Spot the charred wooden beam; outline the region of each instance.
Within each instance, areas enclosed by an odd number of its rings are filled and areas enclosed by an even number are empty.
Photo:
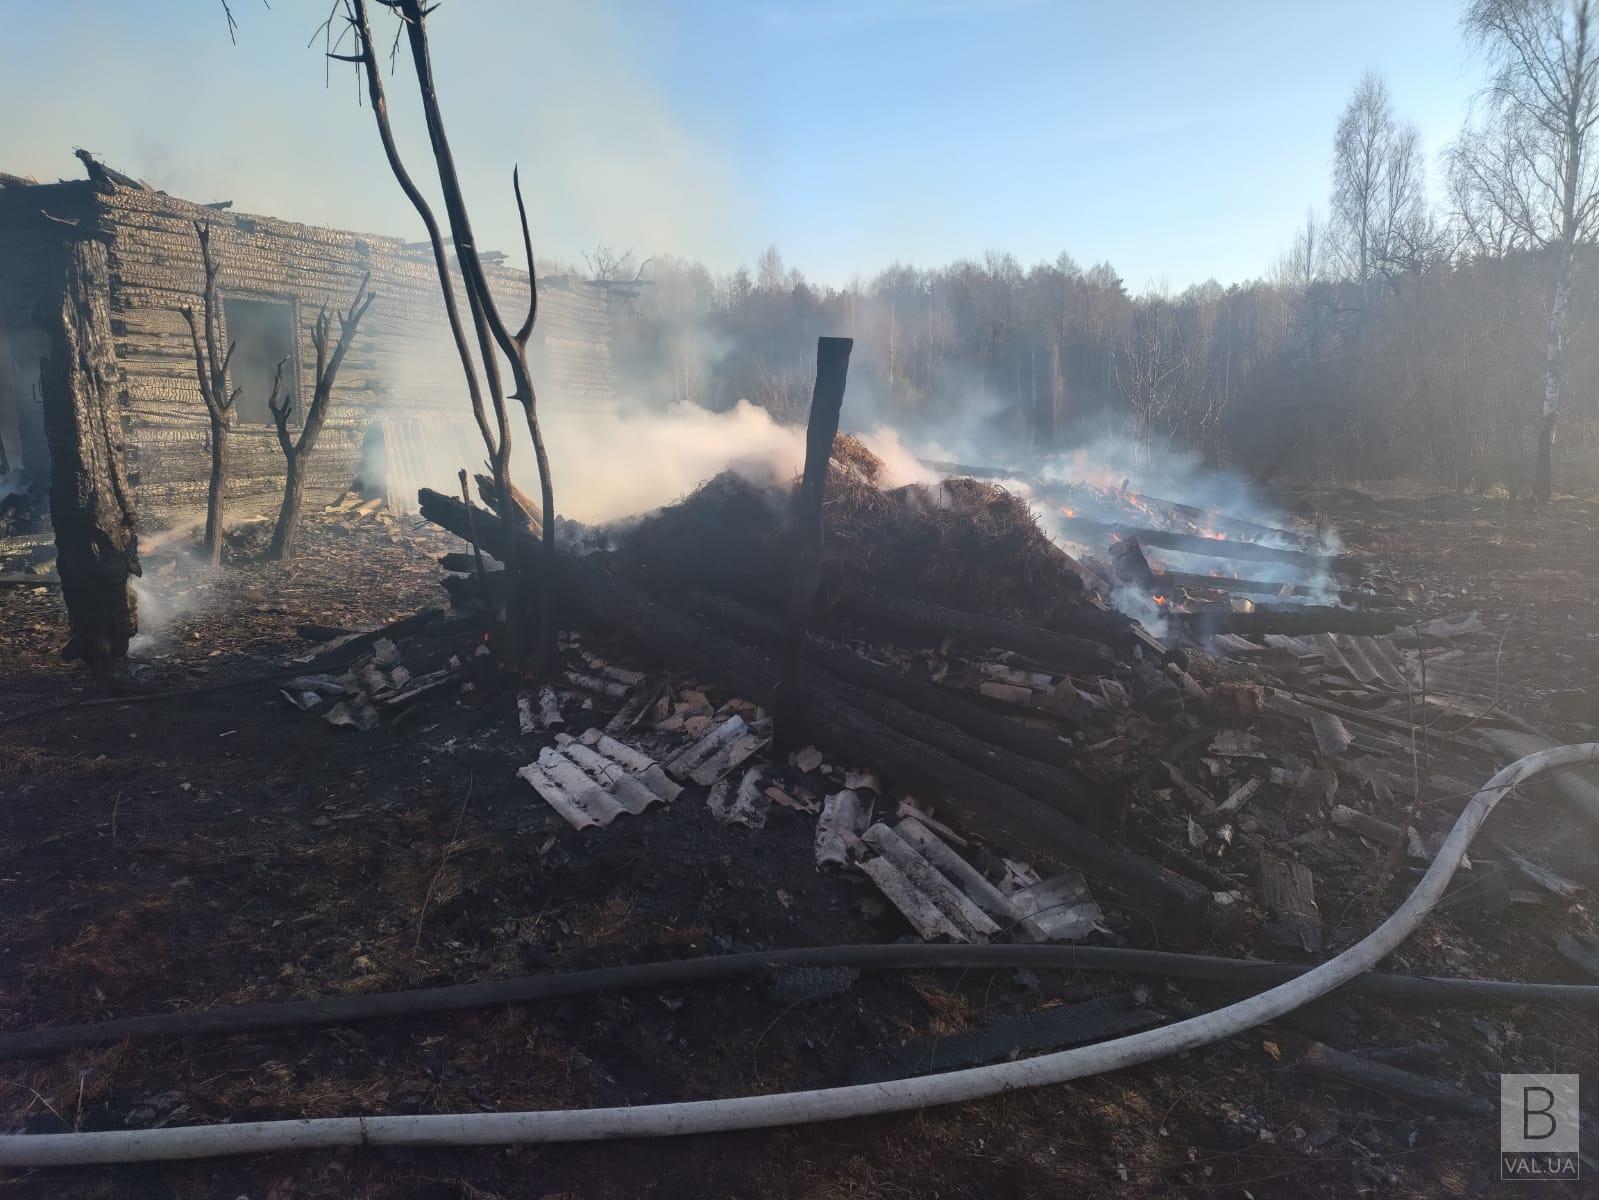
[[[1111,796],[1090,789],[1066,770],[1078,757],[1072,744],[984,708],[951,691],[812,637],[808,640],[801,677],[822,690],[834,692],[905,735],[936,745],[968,766],[988,774],[1092,827],[1104,827],[1114,816]],[[715,595],[697,594],[684,599],[717,626],[773,649],[782,643],[783,629],[774,621],[744,606]]]
[[[1171,614],[1172,618],[1182,620],[1193,632],[1205,634],[1230,633],[1245,636],[1260,636],[1271,634],[1294,636],[1322,633],[1337,633],[1378,636],[1394,632],[1401,618],[1386,614],[1324,606],[1303,605],[1276,607],[1257,606],[1253,612],[1245,613],[1215,610]]]
[[[1302,534],[1146,494],[1120,491],[1112,494],[1118,499],[1137,508],[1154,511],[1164,511],[1200,526],[1247,538],[1280,537],[1308,547],[1311,541]],[[1054,483],[1024,472],[934,460],[922,460],[924,465],[947,474],[994,480],[1014,479],[1022,481],[1041,498],[1069,506],[1081,504],[1084,496],[1070,485]]]
[[[62,294],[54,307],[42,306],[37,318],[49,337],[50,352],[41,365],[42,418],[51,457],[50,506],[57,550],[57,566],[72,633],[61,654],[68,660],[81,659],[96,676],[112,671],[125,659],[129,641],[137,630],[136,604],[128,582],[140,573],[134,502],[124,463],[124,434],[118,399],[118,374],[109,318],[109,259],[104,244],[81,239],[68,244]]]
[[[1232,594],[1250,596],[1255,595],[1280,596],[1286,586],[1289,595],[1320,595],[1322,590],[1303,585],[1166,570],[1155,575],[1157,583],[1170,590],[1185,588],[1199,590],[1208,589]],[[1334,594],[1341,604],[1356,604],[1381,599],[1374,594],[1350,590],[1339,590]]]
[[[512,482],[508,485],[512,500],[522,520],[528,529],[536,531],[542,527],[542,509]],[[497,512],[503,512],[504,508],[499,495],[499,490],[492,475],[477,472],[474,477],[483,502]]]
[[[1076,748],[1060,738],[1021,723],[974,702],[955,691],[812,637],[807,645],[806,660],[844,683],[888,696],[985,741],[1045,764],[1068,766],[1078,758]],[[783,632],[778,622],[736,601],[712,593],[691,593],[683,600],[713,622],[743,638],[768,646],[779,645]],[[1070,719],[1056,713],[1056,720],[1071,725]]]
[[[1062,516],[1058,523],[1063,531],[1103,545],[1120,538],[1135,538],[1144,546],[1209,557],[1240,561],[1281,563],[1312,572],[1326,571],[1359,579],[1364,573],[1364,561],[1351,556],[1330,557],[1301,550],[1282,549],[1258,543],[1230,538],[1215,538],[1092,520],[1087,518]]]
[[[1163,660],[1169,653],[1167,647],[1136,620],[1116,610],[1085,604],[1059,610],[1044,622],[1043,627],[1054,632],[1068,633],[1104,643],[1124,652],[1136,650]]]
[[[782,651],[783,674],[774,703],[774,746],[780,755],[801,747],[802,714],[797,712],[795,687],[807,640],[807,631],[820,583],[823,542],[823,511],[830,459],[841,412],[853,339],[824,336],[818,339],[815,384],[807,425],[806,454],[801,481],[793,500],[791,533],[793,540],[786,629]]]
[[[971,646],[1014,650],[1073,674],[1109,674],[1120,664],[1105,642],[917,601],[872,597],[850,597],[835,607],[835,613],[868,628],[894,636],[910,632],[935,641],[950,635]]]
[[[965,767],[1089,826],[1105,829],[1116,816],[1114,799],[1102,790],[1093,792],[1059,766],[1047,765],[975,737],[956,726],[883,692],[846,684],[827,673],[806,668],[801,675],[815,694],[834,696],[908,738],[934,746]]]

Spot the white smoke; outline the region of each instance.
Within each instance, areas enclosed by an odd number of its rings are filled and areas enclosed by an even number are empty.
[[[204,513],[177,521],[161,530],[141,531],[139,549],[145,574],[129,581],[136,601],[139,631],[129,643],[130,658],[153,658],[172,644],[177,625],[186,617],[215,612],[223,600],[216,589],[220,581],[198,541],[206,520]],[[248,517],[227,524],[246,523]]]
[[[763,409],[743,400],[729,410],[717,413],[690,403],[673,403],[660,410],[549,411],[542,426],[551,463],[557,510],[562,517],[593,526],[623,519],[673,503],[723,471],[732,471],[763,487],[780,484],[803,471],[806,433],[802,427],[780,423]],[[462,415],[449,419],[447,436],[435,436],[427,454],[408,452],[405,463],[388,462],[391,489],[425,486],[453,495],[459,490],[458,470],[486,471],[481,441],[472,420]],[[926,467],[892,430],[882,427],[855,435],[884,462],[879,484],[886,487],[937,480],[939,474]],[[539,495],[538,469],[522,438],[513,451],[512,470],[516,486],[533,499]],[[376,475],[377,464],[369,458],[362,472]]]
[[[794,476],[804,465],[804,430],[778,424],[764,410],[742,401],[732,409],[718,414],[692,404],[672,404],[660,412],[619,411],[572,414],[552,413],[545,428],[559,513],[590,525],[645,512],[676,500],[724,470],[734,470],[760,484]],[[523,452],[512,459],[518,486],[535,497],[539,491],[533,456]]]
[[[195,614],[208,606],[210,598],[200,587],[179,585],[167,580],[157,580],[149,575],[131,579],[130,586],[136,599],[139,631],[129,643],[129,658],[151,658],[171,644],[174,627],[182,618]]]

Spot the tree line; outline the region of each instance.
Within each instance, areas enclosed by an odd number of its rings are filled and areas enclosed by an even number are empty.
[[[1348,482],[1422,473],[1439,485],[1549,498],[1557,465],[1571,479],[1597,437],[1594,239],[1599,203],[1592,139],[1599,116],[1599,49],[1593,44],[1595,0],[1472,0],[1462,25],[1487,70],[1473,115],[1441,157],[1440,185],[1429,189],[1424,149],[1375,73],[1360,79],[1332,136],[1332,168],[1326,217],[1311,213],[1288,249],[1259,280],[1132,294],[1108,262],[1083,268],[1067,254],[1027,267],[1003,252],[929,269],[898,265],[841,288],[814,285],[770,247],[753,266],[719,277],[695,262],[663,257],[641,265],[606,248],[586,257],[590,275],[617,283],[617,358],[624,380],[638,393],[722,409],[746,398],[783,419],[802,419],[812,383],[807,350],[822,333],[855,337],[850,401],[907,432],[957,430],[965,445],[1013,455],[1052,452],[1112,431],[1130,436],[1140,448],[1187,447],[1209,462],[1267,478],[1286,473]]]

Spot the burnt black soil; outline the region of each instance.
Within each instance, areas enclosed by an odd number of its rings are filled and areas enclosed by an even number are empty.
[[[486,686],[418,707],[408,719],[363,734],[332,727],[258,684],[184,701],[70,710],[0,728],[0,1026],[11,1029],[216,1005],[380,990],[752,948],[895,940],[908,932],[857,880],[815,871],[810,816],[776,806],[761,832],[716,825],[695,788],[668,808],[581,833],[570,830],[514,774],[540,743],[518,735],[511,697]],[[1118,1075],[949,1109],[854,1123],[673,1141],[457,1151],[346,1150],[131,1168],[12,1172],[0,1185],[15,1197],[656,1197],[1435,1196],[1497,1193],[1494,1123],[1435,1114],[1310,1079],[1291,1064],[1304,1031],[1348,1047],[1447,1042],[1431,1072],[1491,1095],[1498,1069],[1590,1069],[1596,1065],[1590,1021],[1568,1012],[1400,1013],[1333,1002],[1297,1023]],[[841,997],[788,1008],[764,979],[382,1023],[224,1039],[146,1041],[0,1065],[0,1111],[7,1130],[32,1132],[377,1113],[436,1113],[651,1103],[852,1082],[910,1040],[953,1035],[1002,1015],[1130,989],[1135,982],[1104,976],[978,971],[865,976]],[[1379,550],[1445,593],[1433,610],[1481,608],[1529,670],[1523,700],[1556,736],[1591,735],[1595,566],[1590,508],[1566,505],[1549,514],[1449,500],[1384,508],[1329,499],[1355,550]],[[267,671],[314,648],[293,633],[301,621],[366,628],[442,599],[431,556],[449,544],[397,521],[319,519],[295,570],[255,563],[246,538],[219,581],[196,584],[198,607],[173,621],[137,676],[148,687],[179,687]],[[1490,921],[1459,905],[1406,946],[1404,965],[1441,972],[1578,980],[1549,949],[1556,931],[1586,926],[1586,909],[1541,900]],[[57,593],[13,588],[0,595],[5,646],[0,716],[74,694],[82,681],[52,656],[65,634]],[[1339,945],[1360,934],[1368,880],[1336,880],[1324,906]],[[1515,827],[1567,846],[1566,869],[1592,864],[1589,831],[1550,832],[1521,814]],[[1222,998],[1153,981],[1149,1003],[1175,1017]],[[424,671],[453,647],[422,643],[402,648]],[[1112,923],[1138,945],[1164,944],[1119,915]],[[1242,953],[1256,947],[1186,944],[1179,948]],[[169,587],[201,578],[175,565]]]

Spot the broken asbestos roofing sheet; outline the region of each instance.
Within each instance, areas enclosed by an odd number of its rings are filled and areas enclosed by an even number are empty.
[[[516,773],[532,785],[541,797],[575,829],[607,825],[624,811],[637,816],[656,801],[675,797],[674,785],[662,778],[654,761],[604,736],[599,736],[592,747],[565,734],[558,735],[558,747],[544,747],[537,761],[524,766]]]

